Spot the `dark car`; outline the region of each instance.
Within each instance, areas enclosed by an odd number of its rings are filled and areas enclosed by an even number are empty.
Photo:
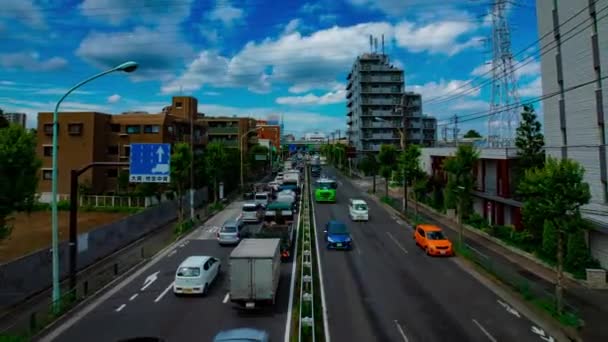
[[[344,249],[349,250],[353,248],[353,243],[351,235],[349,230],[347,226],[342,222],[333,220],[335,221],[330,221],[326,224],[324,234],[325,232],[325,237],[326,247],[329,249]]]

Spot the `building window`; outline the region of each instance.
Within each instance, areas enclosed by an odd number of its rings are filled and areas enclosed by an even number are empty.
[[[126,129],[127,134],[137,134],[141,133],[141,126],[139,125],[128,125],[127,124]]]
[[[118,146],[114,145],[110,145],[112,146],[108,146],[107,151],[108,154],[111,155],[117,155],[119,151],[119,150]]]
[[[124,155],[125,157],[129,157],[130,155],[130,146],[126,145],[125,147],[124,145]]]
[[[182,109],[183,105],[182,106],[182,102],[176,102],[176,109]]]
[[[109,178],[116,178],[118,175],[118,170],[116,169],[107,169],[106,172],[106,176]]]
[[[42,179],[45,180],[51,180],[52,178],[52,169],[42,169]]]
[[[43,145],[43,155],[46,157],[51,157],[52,155],[52,146],[48,145],[49,146],[45,145],[44,147]]]
[[[83,125],[82,123],[74,123],[72,124],[68,124],[68,133],[71,135],[82,135]]]
[[[160,126],[158,125],[145,125],[144,128],[144,133],[159,133],[160,131]]]
[[[44,124],[44,133],[47,135],[53,135],[53,124]]]
[[[110,126],[111,132],[118,133],[122,132],[121,131],[121,125],[119,124],[111,124]]]

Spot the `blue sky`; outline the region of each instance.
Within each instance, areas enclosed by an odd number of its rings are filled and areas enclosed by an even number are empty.
[[[65,90],[83,78],[127,60],[137,61],[141,67],[133,74],[113,74],[89,84],[70,96],[63,106],[63,110],[92,110],[113,113],[135,110],[158,112],[177,94],[192,95],[199,99],[199,110],[209,115],[233,115],[263,118],[270,114],[283,114],[287,131],[299,134],[315,130],[327,132],[346,129],[345,104],[345,78],[356,56],[369,50],[369,35],[385,35],[386,49],[393,63],[405,69],[406,90],[422,92],[424,112],[441,120],[456,114],[462,115],[488,110],[489,84],[479,89],[473,86],[484,83],[483,72],[489,69],[491,25],[488,15],[491,1],[449,0],[292,0],[286,1],[250,0],[1,0],[0,8],[0,109],[28,113],[28,126],[35,126],[37,111],[49,111]],[[533,1],[518,0],[508,11],[513,33],[513,51],[518,52],[538,39]],[[541,92],[538,54],[532,49],[517,56],[519,82],[522,99],[539,96]],[[485,120],[474,120],[461,125],[463,129],[473,128],[485,133]],[[438,101],[437,97],[454,95],[452,101]]]

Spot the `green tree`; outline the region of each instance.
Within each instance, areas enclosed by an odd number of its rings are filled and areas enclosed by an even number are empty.
[[[542,167],[545,159],[544,148],[544,136],[541,129],[541,124],[538,120],[534,108],[530,105],[525,105],[521,114],[521,119],[520,124],[516,131],[516,135],[515,144],[517,148],[517,153],[519,157],[518,164],[523,171],[538,167]]]
[[[371,175],[373,182],[372,192],[375,194],[376,192],[376,177],[378,174],[380,167],[375,155],[370,153],[366,155],[360,163],[359,167],[364,173],[367,176]]]
[[[218,185],[220,180],[221,182],[223,172],[224,172],[227,160],[227,154],[224,145],[220,142],[212,142],[207,145],[205,153],[205,166],[207,174],[212,182],[213,186],[214,202],[216,203],[218,200]]]
[[[385,180],[385,193],[387,197],[389,196],[388,187],[390,178],[392,174],[396,167],[398,159],[398,152],[395,146],[387,144],[382,144],[378,155],[378,159],[381,165],[380,170],[380,174]]]
[[[404,198],[403,199],[403,212],[407,214],[407,203],[408,187],[412,185],[424,174],[420,166],[420,161],[421,151],[419,145],[411,144],[405,147],[405,150],[400,153],[398,161],[398,165],[403,181]]]
[[[456,208],[457,212],[457,218],[459,226],[459,243],[462,247],[463,237],[463,220],[471,210],[472,206],[471,191],[473,190],[475,182],[475,177],[473,170],[479,158],[479,153],[472,145],[460,145],[458,148],[454,157],[448,158],[443,162],[443,168],[448,174],[448,181],[446,187],[446,202],[449,207]]]
[[[125,193],[125,194],[129,192],[130,181],[129,180],[129,171],[127,170],[119,170],[117,181],[117,193],[120,194]]]
[[[563,306],[563,283],[564,249],[565,238],[570,234],[579,233],[585,226],[580,224],[581,218],[580,207],[588,203],[591,197],[589,186],[584,180],[584,168],[574,160],[548,158],[542,168],[534,168],[526,171],[524,177],[518,187],[519,193],[524,196],[523,215],[542,215],[551,225],[555,230],[557,238],[557,246],[556,257],[557,265],[555,294],[556,294],[558,314],[562,312]]]
[[[464,138],[482,138],[481,134],[475,130],[471,129],[464,134]]]
[[[254,145],[249,151],[249,164],[253,172],[258,172],[262,170],[269,165],[269,150],[267,147],[260,145]],[[266,160],[256,160],[256,155],[262,155],[266,156]]]
[[[9,126],[9,123],[7,119],[0,113],[0,129],[5,128]],[[1,108],[0,110],[1,112]]]
[[[18,125],[11,125],[0,130],[0,239],[7,237],[9,235],[12,228],[9,222],[12,213],[16,211],[30,210],[35,202],[39,177],[38,173],[41,162],[37,157],[36,152],[36,137]]]
[[[178,209],[178,219],[181,223],[184,219],[184,197],[186,189],[188,189],[190,185],[190,176],[192,160],[192,156],[189,144],[185,143],[179,143],[173,146],[173,152],[171,158],[171,183],[176,192]]]

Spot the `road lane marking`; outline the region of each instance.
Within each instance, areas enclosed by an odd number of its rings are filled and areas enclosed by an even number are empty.
[[[129,298],[129,301],[133,301],[138,295],[137,293],[133,295]]]
[[[300,213],[297,214],[298,222],[296,228],[296,236],[294,249],[294,255],[292,259],[292,266],[290,288],[288,310],[285,329],[284,342],[290,342],[291,340],[292,313],[293,309],[293,303],[295,288],[296,269],[298,257],[298,243],[299,231],[301,226]],[[303,196],[301,196],[298,204],[300,209],[302,208]]]
[[[395,321],[394,319],[395,326],[396,324],[397,329],[405,342],[409,342],[409,341],[406,334],[405,333],[403,328],[396,319]]]
[[[174,282],[173,282],[164,290],[163,291],[154,301],[155,303],[160,301],[166,294],[169,290],[171,290],[174,284]]]
[[[118,312],[122,311],[126,306],[126,304],[122,304],[122,305],[118,307],[115,311]]]
[[[160,271],[158,271],[150,275],[144,280],[144,284],[140,291],[144,291],[147,288],[158,279],[158,275]]]
[[[481,325],[477,320],[473,319],[472,320],[474,324],[476,324],[479,329],[487,336],[489,340],[493,342],[497,342],[497,340]]]
[[[532,326],[531,331],[536,334],[543,340],[550,342],[551,342],[555,341],[553,337],[551,336],[546,335],[544,330],[535,326]]]
[[[386,232],[393,242],[406,254],[408,254],[408,252],[397,240],[390,232]]]
[[[497,302],[506,309],[506,311],[514,315],[519,318],[521,317],[519,313],[519,312],[514,309],[507,303],[500,301],[502,300],[497,299]]]
[[[177,250],[174,250],[170,252],[167,256],[168,258],[176,254],[177,252]]]
[[[225,304],[227,303],[230,297],[229,291],[228,294],[227,292],[222,302]]]

